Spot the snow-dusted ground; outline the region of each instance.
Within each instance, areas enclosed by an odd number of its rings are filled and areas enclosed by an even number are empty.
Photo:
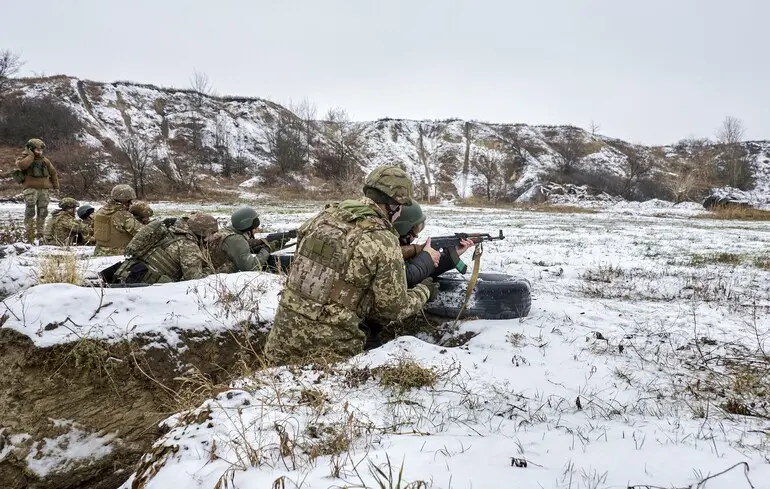
[[[485,245],[481,267],[525,277],[534,285],[531,315],[521,320],[462,322],[457,333],[477,333],[464,345],[455,348],[406,336],[336,367],[266,370],[239,382],[192,413],[179,413],[164,422],[170,429],[144,459],[141,470],[122,486],[156,489],[299,487],[311,489],[337,487],[377,487],[389,459],[396,478],[403,463],[403,480],[415,487],[456,488],[564,488],[689,487],[740,462],[746,463],[708,481],[707,488],[770,488],[770,424],[765,417],[731,415],[730,403],[768,417],[768,355],[770,351],[770,234],[766,223],[690,219],[701,209],[652,203],[645,205],[611,205],[594,214],[560,214],[426,205],[428,236],[460,231],[504,232],[507,239]],[[30,307],[55,293],[61,300],[45,309],[45,319],[23,327],[13,316],[4,326],[35,333],[49,321],[70,317],[88,332],[105,323],[106,309],[90,320],[101,299],[127,309],[125,319],[164,331],[166,315],[177,316],[175,327],[210,328],[205,317],[227,320],[228,307],[216,299],[217,284],[225,283],[229,291],[252,281],[261,285],[251,300],[259,305],[260,318],[269,320],[281,279],[254,273],[194,282],[106,292],[104,298],[86,288],[77,302],[66,285],[35,287],[4,300],[17,316],[24,300]],[[381,384],[380,365],[408,364],[409,359],[436,370],[437,382],[431,387],[403,391]],[[272,231],[293,228],[316,211],[311,206],[272,208],[259,204],[262,222]],[[155,205],[156,216],[192,209],[192,205]],[[37,342],[62,341],[44,328]],[[223,220],[233,208],[208,208]]]

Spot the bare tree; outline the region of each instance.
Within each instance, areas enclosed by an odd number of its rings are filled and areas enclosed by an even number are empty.
[[[754,176],[746,150],[741,145],[745,132],[745,127],[740,119],[729,116],[724,119],[721,127],[717,133],[717,140],[720,145],[721,154],[716,158],[721,182],[732,187],[747,190],[754,186]]]
[[[195,99],[198,109],[202,104],[203,99],[207,96],[212,95],[213,89],[211,81],[206,73],[194,70],[191,78],[190,79],[190,89],[195,93]]]
[[[655,166],[655,161],[651,154],[642,150],[631,147],[624,152],[626,158],[623,164],[624,177],[623,186],[621,190],[622,197],[628,198],[636,191],[636,187],[641,179],[651,174]]]
[[[117,145],[118,155],[129,171],[132,179],[132,184],[139,198],[143,198],[146,192],[146,188],[148,181],[150,165],[154,154],[157,148],[157,141],[148,142],[138,137],[134,134],[130,134],[118,140]]]
[[[521,175],[526,165],[527,159],[526,140],[521,131],[521,127],[515,126],[506,126],[501,132],[501,136],[503,144],[503,150],[506,155],[502,162],[502,166],[501,171],[504,182],[506,194],[508,193],[508,186],[514,183]]]
[[[596,136],[599,130],[600,131],[601,129],[601,124],[596,121],[592,120],[591,119],[590,126],[590,131],[592,135],[592,136]]]
[[[0,51],[0,99],[4,96],[10,85],[10,79],[17,74],[25,63],[21,59],[20,54],[19,54],[6,49]]]
[[[561,157],[557,163],[557,171],[560,177],[567,177],[574,171],[580,159],[584,157],[588,154],[588,149],[580,135],[569,135],[560,140],[551,144]]]
[[[306,155],[308,160],[310,159],[312,148],[315,142],[315,137],[317,130],[316,118],[317,116],[317,107],[306,97],[298,102],[289,104],[289,109],[301,120],[304,127],[304,136],[306,151]]]
[[[268,148],[268,156],[270,160],[270,166],[262,176],[269,180],[275,180],[292,181],[304,169],[308,162],[306,146],[304,139],[305,129],[302,120],[292,113],[287,111],[281,111],[275,125],[266,131],[266,141]]]
[[[481,154],[471,159],[471,166],[473,171],[476,175],[481,176],[483,180],[482,187],[487,199],[491,201],[496,197],[502,184],[503,177],[501,172],[502,160],[498,155],[485,155]]]
[[[344,109],[334,108],[327,112],[322,128],[322,132],[326,140],[326,144],[316,149],[315,154],[316,158],[315,169],[316,175],[334,184],[339,189],[343,188],[356,181],[361,175],[361,163],[363,158],[362,153],[364,145],[362,134],[363,129],[359,124],[352,122]]]

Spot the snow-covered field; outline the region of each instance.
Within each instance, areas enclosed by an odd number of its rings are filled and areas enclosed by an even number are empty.
[[[611,205],[594,214],[563,214],[427,205],[426,236],[461,231],[505,232],[505,241],[485,244],[481,269],[523,276],[533,284],[533,306],[529,317],[518,320],[461,322],[454,336],[470,331],[475,334],[465,345],[453,347],[405,336],[340,365],[265,370],[238,382],[191,413],[178,413],[164,422],[169,428],[122,488],[335,488],[339,487],[528,488],[770,488],[770,234],[767,223],[692,219],[699,209],[654,203]],[[135,324],[162,332],[172,317],[175,327],[211,328],[206,318],[228,319],[226,306],[216,298],[217,283],[234,290],[254,282],[260,319],[270,321],[281,279],[256,273],[145,288],[105,290],[104,296],[85,288],[74,301],[75,288],[57,284],[25,289],[34,282],[33,265],[45,247],[0,260],[0,269],[13,271],[20,285],[3,304],[13,312],[4,326],[27,332],[40,345],[66,339],[60,328],[47,330],[45,324],[71,319],[91,334],[113,337],[103,331],[130,331]],[[309,205],[276,208],[258,204],[262,222],[271,231],[294,228],[317,210]],[[421,388],[400,387],[416,372],[415,363],[432,370]],[[192,205],[155,204],[156,217],[192,209]],[[0,218],[20,216],[21,206],[0,207]],[[225,220],[233,208],[211,207],[206,210]],[[107,301],[122,314],[110,314],[108,307],[90,316]],[[55,304],[43,306],[44,298],[56,297]]]

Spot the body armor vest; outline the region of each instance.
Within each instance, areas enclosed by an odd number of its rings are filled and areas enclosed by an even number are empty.
[[[113,248],[125,248],[132,238],[131,234],[119,229],[113,224],[113,220],[117,211],[126,210],[119,207],[112,209],[105,209],[104,207],[93,215],[94,229],[94,237],[96,244],[102,247]]]

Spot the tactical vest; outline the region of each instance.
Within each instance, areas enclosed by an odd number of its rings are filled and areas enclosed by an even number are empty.
[[[280,305],[311,320],[317,320],[327,305],[336,304],[353,313],[360,321],[368,307],[367,295],[371,285],[362,278],[349,276],[348,269],[353,254],[364,233],[391,228],[383,219],[361,218],[335,208],[328,208],[303,231],[283,293]]]
[[[46,178],[50,176],[47,165],[43,159],[37,159],[27,168],[26,172],[28,176],[39,178]]]
[[[212,268],[216,273],[232,273],[236,271],[235,266],[225,251],[223,245],[225,239],[239,233],[229,227],[225,227],[209,238],[207,248]]]
[[[145,280],[148,283],[156,283],[164,276],[174,281],[180,280],[182,276],[182,270],[180,262],[167,251],[172,244],[185,239],[190,239],[187,234],[167,232],[166,236],[143,253],[134,257],[147,265],[150,270]]]
[[[117,212],[127,210],[119,207],[112,209],[106,209],[103,207],[93,215],[94,227],[94,238],[98,246],[109,248],[125,248],[132,238],[130,234],[118,228],[113,224],[113,220]]]
[[[51,217],[46,223],[46,228],[44,232],[44,238],[47,244],[61,246],[69,246],[75,244],[78,232],[70,226],[62,222],[67,219],[66,211],[62,210],[56,210],[51,213]]]

